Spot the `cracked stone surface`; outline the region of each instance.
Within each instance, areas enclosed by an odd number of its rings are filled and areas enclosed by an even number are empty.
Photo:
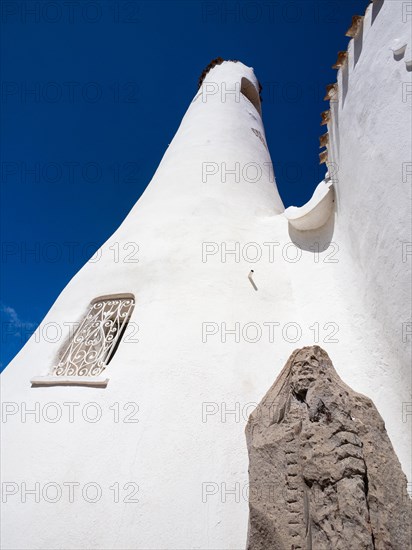
[[[317,345],[300,349],[294,352],[273,385],[249,419],[246,431],[249,456],[249,528],[247,550],[364,550],[411,550],[412,503],[407,493],[407,480],[386,432],[384,423],[371,399],[355,392],[340,379],[327,353]]]

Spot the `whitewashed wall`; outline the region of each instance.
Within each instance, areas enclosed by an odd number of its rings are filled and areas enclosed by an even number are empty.
[[[329,170],[336,182],[337,209],[335,239],[341,243],[345,254],[345,262],[350,264],[359,301],[364,303],[368,315],[364,319],[352,319],[357,328],[360,341],[367,335],[368,341],[375,342],[370,351],[379,385],[375,392],[370,392],[386,422],[388,431],[396,447],[404,429],[409,444],[412,418],[411,367],[411,276],[412,247],[411,242],[412,155],[411,151],[412,123],[412,7],[409,2],[387,1],[374,1],[367,9],[360,32],[349,44],[347,64],[338,71],[338,101],[331,101],[331,121],[328,126],[329,134]],[[406,474],[411,478],[411,446],[403,452],[398,446],[397,450]],[[387,391],[388,383],[399,385],[398,398],[390,399]]]
[[[302,233],[289,226],[268,165],[271,156],[252,128],[265,135],[261,119],[254,106],[241,95],[221,96],[222,89],[231,90],[244,76],[257,85],[252,70],[239,63],[227,62],[207,74],[208,92],[192,102],[150,185],[113,237],[102,248],[100,261],[87,264],[63,291],[41,325],[39,338],[33,337],[3,374],[3,402],[13,402],[3,425],[3,479],[11,493],[3,507],[3,547],[10,549],[239,549],[245,546],[247,526],[247,455],[244,432],[248,411],[262,398],[294,348],[318,343],[327,350],[344,381],[372,398],[381,412],[405,471],[409,466],[409,424],[402,422],[402,402],[410,399],[399,352],[394,351],[394,326],[382,330],[383,320],[371,304],[372,289],[366,291],[375,264],[393,277],[384,291],[372,290],[384,305],[385,315],[404,315],[405,291],[392,285],[394,273],[401,278],[406,266],[391,267],[397,257],[387,239],[372,257],[366,233],[382,239],[375,209],[383,202],[390,213],[393,199],[399,202],[388,228],[406,216],[407,205],[393,189],[400,181],[380,179],[380,192],[372,193],[370,180],[354,180],[355,168],[367,175],[371,152],[365,146],[354,154],[353,136],[343,139],[344,113],[341,118],[338,212],[321,230]],[[30,388],[30,378],[48,373],[69,330],[65,323],[80,320],[90,301],[98,296],[122,292],[134,293],[137,302],[131,322],[139,326],[138,342],[122,342],[106,372],[110,381],[106,389],[79,387]],[[405,74],[387,53],[389,36],[402,28],[385,4],[375,23],[393,30],[368,34],[362,54],[382,63],[359,78],[357,87],[348,91],[345,106],[374,113],[378,124],[366,134],[382,135],[374,150],[375,175],[383,172],[389,143],[385,124],[365,93],[351,100],[358,88],[379,86],[382,94],[394,86],[381,76],[386,72],[401,82]],[[61,340],[52,344],[41,335],[50,322],[64,328]],[[138,263],[125,263],[126,243],[138,243]],[[40,483],[39,503],[32,494],[22,503],[22,482],[31,488]],[[128,482],[139,484],[138,503],[123,502],[134,486],[123,487]],[[138,404],[137,423],[123,422],[133,408],[122,409],[129,402]],[[224,246],[233,247],[240,242],[240,258],[220,256]],[[230,175],[222,182],[222,165],[232,170],[239,162],[240,180]],[[40,418],[20,416],[24,406],[33,408],[39,402]],[[99,484],[103,493],[98,503],[87,502],[95,497],[90,482]],[[222,337],[222,322],[231,330],[239,323],[240,334]],[[60,483],[62,498],[53,504],[53,487],[46,483]],[[97,407],[89,404],[94,401],[103,414],[98,422],[89,421]],[[202,339],[203,323],[219,331]],[[202,245],[207,241],[214,253],[202,259]],[[261,178],[253,184],[254,173],[249,162],[261,168]],[[74,488],[74,502],[69,502],[68,482],[81,484]],[[405,119],[394,121],[406,140]],[[63,417],[53,424],[53,401]],[[254,290],[247,277],[252,267],[258,291]],[[218,172],[205,178],[203,162]],[[114,261],[113,244],[119,243],[120,261]],[[249,261],[259,249],[263,256],[256,262]],[[379,273],[374,282],[382,286],[386,279]],[[70,423],[68,403],[72,403],[74,420]],[[117,482],[120,490],[119,502],[114,502]],[[114,422],[117,407],[119,403],[119,422]]]
[[[376,1],[368,7],[360,33],[349,43],[347,64],[338,72],[339,97],[331,103],[332,120],[329,126],[330,145],[329,150],[330,172],[337,181],[337,223],[339,239],[346,243],[355,267],[359,269],[359,287],[367,301],[369,313],[378,320],[393,351],[392,361],[401,361],[405,366],[410,358],[410,346],[404,344],[402,336],[402,324],[410,320],[411,242],[411,209],[412,158],[411,149],[412,115],[412,65],[411,5],[404,2],[390,1],[380,2]],[[395,54],[402,46],[406,46],[404,54]]]

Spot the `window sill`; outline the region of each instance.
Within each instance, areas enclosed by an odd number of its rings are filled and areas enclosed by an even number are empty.
[[[77,386],[96,387],[105,388],[110,379],[96,376],[38,376],[40,377],[35,377],[30,380],[32,387],[51,386]]]

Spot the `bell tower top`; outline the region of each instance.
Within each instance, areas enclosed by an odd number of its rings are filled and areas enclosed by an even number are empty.
[[[236,60],[225,60],[221,57],[217,57],[210,62],[201,73],[198,83],[198,90],[202,88],[204,84],[208,87],[208,84],[218,84],[223,86],[228,89],[233,87],[245,96],[253,105],[260,115],[262,115],[261,104],[262,99],[261,96],[262,86],[255,76],[253,69]]]

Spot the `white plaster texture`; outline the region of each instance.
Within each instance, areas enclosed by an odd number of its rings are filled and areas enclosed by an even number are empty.
[[[2,539],[6,549],[222,549],[233,550],[245,547],[248,515],[248,461],[244,430],[248,414],[267,391],[294,348],[317,343],[326,349],[344,383],[372,398],[382,416],[405,473],[410,474],[410,418],[404,423],[402,403],[411,401],[406,343],[402,342],[401,324],[407,317],[409,263],[402,262],[401,242],[409,239],[405,227],[409,212],[409,187],[402,179],[402,163],[410,159],[408,149],[407,106],[402,103],[402,83],[409,77],[404,65],[395,61],[388,43],[405,29],[393,2],[385,2],[373,25],[366,20],[361,54],[355,68],[350,45],[348,92],[332,114],[329,161],[338,165],[337,177],[328,166],[337,197],[337,210],[321,228],[301,232],[289,223],[271,174],[269,152],[252,128],[265,135],[259,112],[243,95],[221,97],[222,86],[232,90],[245,76],[256,86],[253,70],[240,63],[226,62],[210,71],[203,85],[219,92],[198,97],[190,106],[150,185],[113,236],[102,246],[100,262],[88,262],[61,293],[39,329],[52,322],[63,328],[62,338],[55,344],[33,336],[2,375],[2,401],[16,403],[20,412],[8,416],[2,427],[2,481],[18,483],[19,492],[3,504]],[[80,320],[92,298],[123,292],[134,293],[136,302],[131,321],[139,326],[138,342],[122,342],[103,376],[110,379],[106,388],[66,386],[31,387],[30,379],[49,375],[69,328],[63,324]],[[66,490],[59,502],[21,500],[21,484],[74,483],[81,484],[73,503],[69,503]],[[56,402],[64,412],[59,422],[19,418],[24,403],[32,409],[37,401],[42,413],[49,402]],[[111,245],[139,244],[139,263],[115,262]],[[92,481],[102,486],[102,498],[94,504],[82,498],[81,487]],[[80,411],[92,401],[103,411],[100,421],[87,422]],[[123,487],[128,481],[139,484],[138,503],[125,503]],[[222,181],[222,162],[229,168],[240,162],[240,182],[228,173],[226,183]],[[137,423],[124,423],[128,402],[138,403]],[[243,173],[246,163],[255,163],[263,169],[260,180],[251,184],[253,171]],[[239,261],[232,255],[222,261],[221,253],[226,242],[228,249],[240,245]],[[219,170],[202,182],[202,163],[216,164]],[[222,337],[222,322],[233,330],[239,322],[239,338],[232,334]],[[202,324],[219,331],[202,342]],[[258,262],[251,262],[257,249],[246,244],[255,242],[263,253]],[[120,483],[121,502],[114,502],[113,483]],[[71,423],[65,403],[78,403]],[[114,422],[113,403],[120,403],[120,422]],[[202,262],[202,247],[207,241],[210,253]],[[247,277],[252,267],[256,292]]]

